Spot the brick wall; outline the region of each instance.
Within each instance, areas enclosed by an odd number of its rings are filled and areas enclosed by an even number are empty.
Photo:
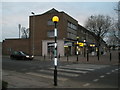
[[[7,39],[3,41],[2,46],[2,54],[9,55],[11,55],[9,54],[13,51],[23,51],[29,54],[30,52],[29,47],[30,49],[29,44],[29,39],[8,39],[7,41]]]

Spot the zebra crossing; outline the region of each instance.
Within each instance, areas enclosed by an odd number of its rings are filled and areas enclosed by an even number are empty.
[[[92,65],[88,64],[90,65],[86,64],[87,65],[81,64],[72,64],[72,65],[58,66],[57,70],[58,72],[58,80],[60,80],[64,81],[70,79],[68,78],[76,77],[80,77],[78,76],[82,75],[95,71],[93,70],[97,70],[102,68],[109,67],[106,65]],[[50,68],[46,69],[37,70],[34,72],[27,72],[26,74],[32,75],[44,78],[53,79],[54,69],[55,68]]]

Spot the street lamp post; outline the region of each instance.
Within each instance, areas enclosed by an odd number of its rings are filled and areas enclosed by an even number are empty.
[[[78,54],[79,54],[78,50],[79,46],[78,48],[79,42],[79,37],[77,37],[77,46],[76,48],[77,60],[78,63]]]
[[[19,38],[20,40],[20,36],[21,24],[18,25],[19,29]]]
[[[35,13],[33,12],[30,13],[33,15],[33,36],[32,40],[33,38],[32,42],[33,40],[32,47],[32,53],[34,57],[34,33],[35,27],[34,29],[35,25],[34,27],[35,21]]]
[[[84,41],[84,57],[86,57],[86,38]]]
[[[59,21],[59,20],[58,16],[54,16],[52,19],[52,21],[53,21],[55,25],[54,32],[54,38],[55,36],[54,40],[55,38],[54,49],[55,47],[54,52],[54,67],[55,65],[54,74],[54,86],[57,86],[57,24]]]

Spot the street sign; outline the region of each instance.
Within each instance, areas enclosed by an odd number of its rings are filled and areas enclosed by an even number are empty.
[[[79,44],[75,43],[75,45],[78,45],[83,47],[84,45],[84,43],[77,43]]]
[[[85,43],[78,43],[80,47],[81,45],[83,48],[84,44]]]

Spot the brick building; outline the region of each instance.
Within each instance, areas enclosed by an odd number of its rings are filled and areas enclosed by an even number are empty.
[[[78,21],[73,18],[64,12],[60,12],[53,8],[53,9],[50,10],[42,14],[38,15],[33,15],[29,17],[29,28],[30,32],[29,34],[29,38],[25,39],[24,38],[18,39],[5,39],[3,43],[3,54],[9,54],[13,51],[23,51],[30,54],[39,55],[46,55],[48,56],[53,54],[54,46],[54,24],[52,21],[52,17],[56,15],[58,16],[60,20],[57,24],[58,34],[57,40],[58,46],[58,54],[60,54],[62,56],[67,55],[65,54],[74,55],[76,52],[76,47],[75,43],[76,41],[76,37],[79,36],[79,43],[80,41],[83,45],[84,43],[83,41],[86,39],[87,46],[91,45],[89,44],[94,44],[95,46],[96,40],[96,35],[85,29],[85,28],[78,24]],[[85,51],[83,46],[79,46],[79,54],[82,54],[84,50]]]

